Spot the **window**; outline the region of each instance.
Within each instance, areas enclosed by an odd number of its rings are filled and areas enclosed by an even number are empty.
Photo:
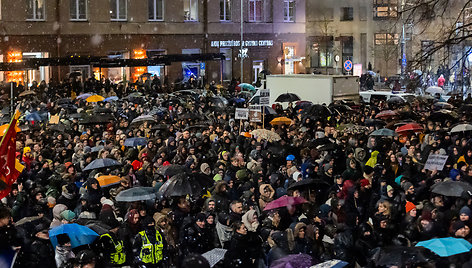
[[[329,36],[330,37],[319,37],[312,43],[311,48],[311,67],[317,68],[318,67],[333,67],[333,45],[334,47],[333,37]]]
[[[111,20],[114,21],[126,21],[127,19],[127,0],[111,0],[110,5],[110,10]]]
[[[149,18],[148,16],[149,21],[162,21],[164,18],[164,0],[148,0],[148,4]]]
[[[359,10],[359,17],[360,21],[366,21],[367,19],[367,8],[365,6],[361,6]]]
[[[45,20],[44,0],[28,0],[27,5],[27,20],[33,20],[40,21]]]
[[[220,21],[231,21],[231,0],[220,0]]]
[[[263,4],[262,0],[249,0],[249,21],[252,22],[261,22],[262,20],[262,14]]]
[[[374,39],[375,37],[375,45],[387,45],[385,44],[392,45],[397,45],[398,43],[399,36],[398,34],[382,33],[376,33]]]
[[[87,19],[87,0],[70,0],[70,20],[75,21],[82,21]]]
[[[397,12],[398,10],[398,0],[373,0],[374,2],[373,6],[374,8],[374,18],[379,19],[396,18],[398,14]]]
[[[352,21],[353,19],[353,8],[351,7],[342,7],[341,10],[341,16],[340,20],[343,21]]]
[[[295,0],[284,0],[284,22],[294,22],[295,20]]]
[[[198,21],[198,0],[184,0],[184,20],[187,21]]]

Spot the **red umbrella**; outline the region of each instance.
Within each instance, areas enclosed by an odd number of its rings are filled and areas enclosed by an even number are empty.
[[[300,197],[293,197],[285,195],[267,204],[265,208],[264,207],[264,211],[274,209],[283,207],[294,206],[300,204],[306,203],[307,202],[304,198]]]
[[[392,117],[398,115],[398,113],[394,111],[390,110],[386,110],[382,111],[376,115],[376,118],[385,118]]]
[[[400,127],[399,127],[395,130],[397,133],[414,132],[421,132],[424,130],[422,126],[417,123],[409,123],[404,125]]]

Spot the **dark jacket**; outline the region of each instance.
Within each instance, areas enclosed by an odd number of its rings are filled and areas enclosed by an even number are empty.
[[[231,240],[230,248],[226,253],[224,259],[224,267],[230,268],[235,267],[256,267],[255,262],[253,258],[250,253],[253,246],[249,242],[247,235],[243,235],[238,233],[234,233]]]

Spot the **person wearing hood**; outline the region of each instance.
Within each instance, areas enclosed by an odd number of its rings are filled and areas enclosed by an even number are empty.
[[[305,254],[312,255],[312,246],[306,234],[307,226],[304,222],[299,222],[295,225],[293,234],[295,242],[294,247],[292,254],[298,254],[302,253]]]
[[[96,243],[98,255],[101,257],[102,263],[100,263],[101,267],[117,267],[122,266],[126,264],[130,264],[130,256],[126,255],[126,250],[124,247],[124,241],[118,237],[118,231],[121,224],[114,218],[108,218],[103,221],[109,226],[109,231],[99,237],[97,243]]]
[[[222,180],[219,180],[215,185],[214,189],[212,193],[212,196],[215,201],[216,208],[216,212],[220,212],[224,211],[224,212],[228,211],[229,207],[229,200],[227,196],[227,188],[228,186],[226,182]]]
[[[229,248],[232,235],[232,231],[233,231],[231,227],[232,223],[230,219],[228,214],[224,213],[219,213],[217,217],[216,228],[217,233],[220,244],[222,248],[227,249]]]
[[[138,232],[135,237],[132,248],[134,258],[133,263],[138,267],[150,267],[148,268],[166,267],[166,263],[168,262],[167,243],[164,237],[159,230],[155,228],[155,224],[153,218],[147,218],[143,224],[145,226],[143,231]]]
[[[77,196],[77,188],[75,184],[71,183],[62,186],[62,191],[61,196],[57,199],[56,204],[64,204],[66,207],[71,208],[75,208],[77,201],[78,197]]]
[[[66,234],[59,234],[57,237],[57,243],[55,251],[55,258],[56,266],[58,267],[62,267],[68,263],[69,261],[75,257],[75,255],[71,248],[71,242],[69,236]]]
[[[119,229],[117,234],[119,239],[124,242],[124,247],[126,252],[125,252],[127,256],[133,256],[132,253],[132,248],[133,240],[136,236],[141,230],[141,224],[139,221],[140,218],[139,213],[136,209],[131,209],[127,214],[126,221],[121,224],[120,229]]]
[[[91,178],[87,181],[86,185],[87,191],[87,199],[89,206],[90,210],[98,215],[100,211],[100,201],[103,196],[103,193],[99,183],[97,179],[95,178]]]
[[[348,162],[349,162],[347,168],[342,174],[342,178],[343,178],[346,180],[350,180],[355,181],[362,177],[362,172],[359,170],[358,165],[355,159],[349,159]]]
[[[259,191],[260,195],[259,200],[259,208],[262,210],[264,210],[265,206],[272,201],[275,193],[275,191],[271,185],[269,184],[261,184],[259,187]]]
[[[255,245],[251,245],[248,239],[248,231],[244,223],[240,222],[233,223],[233,231],[234,233],[231,239],[230,246],[224,257],[224,267],[226,268],[241,267],[239,268],[248,267],[257,267],[256,260],[255,256],[252,254]]]
[[[242,221],[245,225],[249,233],[250,232],[257,232],[259,225],[258,216],[256,211],[252,209],[248,211],[242,216]]]
[[[292,250],[289,245],[294,245],[294,239],[292,229],[288,229],[284,231],[277,231],[271,234],[268,240],[269,244],[271,248],[267,254],[266,259],[267,257],[267,263],[270,268],[273,262],[286,256],[290,254]]]
[[[195,253],[202,254],[212,249],[212,242],[206,228],[205,229],[206,221],[206,215],[203,213],[198,213],[195,218],[193,224],[191,224],[185,228],[184,228],[182,237],[180,237],[180,243],[183,254],[187,255],[191,253]]]
[[[53,219],[50,225],[50,228],[53,228],[62,225],[62,219],[61,214],[62,212],[67,210],[68,209],[66,205],[62,204],[59,204],[55,205],[52,211],[53,213]]]
[[[367,266],[372,255],[372,250],[377,246],[377,242],[374,235],[372,228],[368,223],[363,223],[359,225],[357,233],[358,236],[356,240],[354,245],[356,262],[362,267],[366,267]]]
[[[323,166],[323,174],[320,178],[331,185],[333,181],[333,166],[331,164],[327,163]]]
[[[56,266],[56,262],[54,257],[55,253],[54,249],[49,238],[48,230],[48,226],[42,223],[38,223],[40,224],[35,225],[31,234],[32,236],[32,241],[30,245],[26,245],[27,250],[21,249],[26,254],[21,257],[16,264],[22,267],[48,268]],[[24,261],[24,262],[20,264],[20,261]]]

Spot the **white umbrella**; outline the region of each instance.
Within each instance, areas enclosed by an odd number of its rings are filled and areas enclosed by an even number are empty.
[[[211,267],[215,266],[217,263],[223,259],[225,254],[227,250],[225,249],[219,248],[215,248],[201,255],[209,262],[210,266]]]
[[[450,132],[453,133],[469,131],[472,131],[472,125],[468,124],[459,124],[452,128]]]
[[[443,94],[445,94],[444,90],[440,87],[436,86],[431,86],[427,88],[425,92],[432,94],[436,94],[438,93],[442,95]]]

